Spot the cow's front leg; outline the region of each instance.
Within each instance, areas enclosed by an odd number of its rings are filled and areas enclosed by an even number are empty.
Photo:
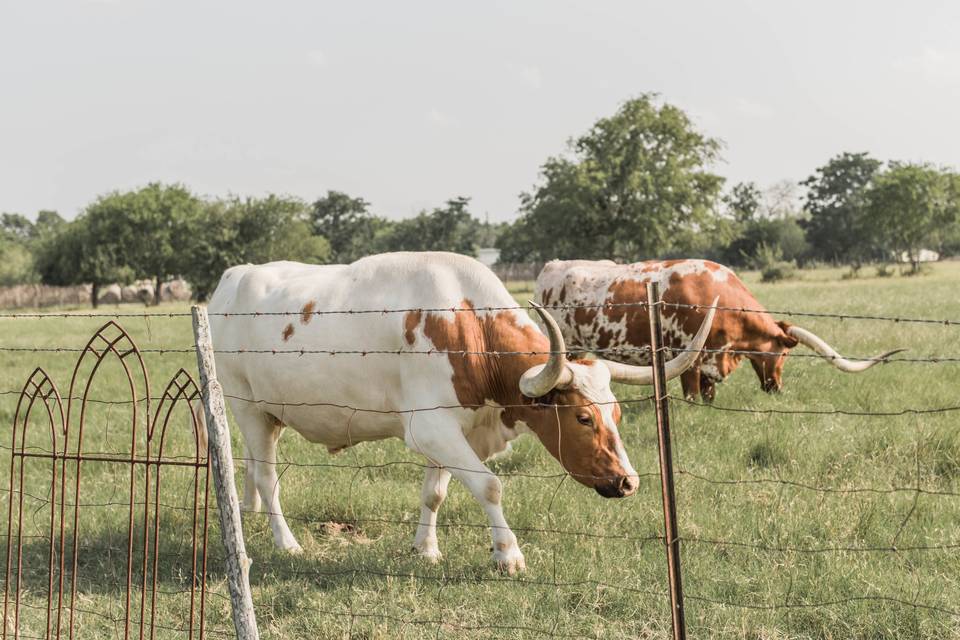
[[[685,399],[689,401],[696,401],[701,392],[701,373],[700,368],[696,363],[681,374],[681,383]]]
[[[701,397],[705,403],[711,403],[714,401],[716,393],[716,381],[701,374],[700,384],[701,390]]]
[[[441,560],[436,531],[437,512],[446,496],[447,488],[451,475],[449,471],[440,467],[430,466],[426,471],[421,494],[421,515],[413,545],[415,550],[423,557],[432,562]]]
[[[405,439],[410,448],[426,456],[433,465],[445,468],[467,488],[487,513],[491,525],[493,546],[493,559],[500,570],[511,575],[525,569],[525,561],[514,534],[505,520],[501,505],[502,485],[499,479],[489,471],[468,443],[460,427],[454,421],[425,420],[421,416],[409,426]]]

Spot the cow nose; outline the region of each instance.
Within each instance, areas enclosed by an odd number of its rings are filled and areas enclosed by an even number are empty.
[[[623,496],[625,497],[633,495],[637,491],[639,484],[639,480],[637,476],[624,476],[621,480],[621,487],[623,492]]]
[[[612,482],[598,485],[595,488],[598,494],[607,498],[622,498],[633,494],[637,488],[637,480],[630,476],[620,476]]]

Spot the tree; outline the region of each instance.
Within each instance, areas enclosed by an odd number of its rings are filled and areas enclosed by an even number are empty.
[[[7,213],[0,214],[0,287],[38,282],[39,278],[36,268],[34,255],[41,240],[63,223],[63,219],[54,211],[39,211],[36,224],[21,214]]]
[[[108,283],[128,281],[133,278],[133,271],[123,263],[122,248],[110,233],[114,222],[111,218],[112,208],[108,206],[100,206],[108,195],[93,204],[75,220],[69,223],[58,224],[41,237],[36,248],[35,258],[38,272],[45,284],[65,286],[91,283],[91,305],[96,309],[101,286]]]
[[[848,264],[856,271],[874,249],[866,215],[866,192],[877,175],[882,164],[865,153],[851,153],[845,152],[829,160],[826,165],[817,168],[816,173],[799,184],[807,188],[805,208],[810,217],[802,223],[814,257],[834,262]]]
[[[330,248],[330,260],[337,264],[348,263],[374,252],[374,241],[378,231],[387,225],[386,221],[371,214],[368,209],[369,204],[361,198],[355,198],[338,191],[328,191],[326,195],[313,203],[309,214],[314,234],[327,238]]]
[[[920,264],[919,259],[921,249],[939,245],[941,232],[950,229],[960,217],[959,181],[957,175],[925,164],[891,162],[888,169],[876,178],[866,195],[869,225],[878,244],[898,257],[905,254],[911,263],[911,273],[918,273]]]
[[[429,212],[422,212],[415,217],[395,222],[380,235],[377,244],[382,251],[449,251],[474,256],[478,246],[480,235],[481,223],[470,214],[468,209],[469,198],[457,197],[448,201],[444,207],[436,208]]]
[[[510,231],[522,232],[526,247],[518,237],[501,241],[501,248],[514,256],[542,260],[557,257],[609,258],[628,260],[650,257],[670,251],[678,234],[708,222],[724,179],[706,170],[718,157],[720,142],[699,132],[683,111],[648,94],[624,103],[613,116],[598,120],[589,131],[569,143],[569,156],[549,158],[541,169],[541,183],[522,199],[521,222]]]
[[[155,283],[154,302],[160,304],[162,284],[167,277],[179,274],[180,267],[188,260],[182,253],[196,237],[196,221],[200,218],[202,203],[187,188],[179,184],[169,185],[152,183],[136,191],[120,194],[112,194],[100,201],[99,206],[110,210],[111,219],[111,232],[121,245],[124,263],[130,267],[137,277],[153,279]]]
[[[796,185],[788,181],[780,181],[761,191],[754,183],[743,183],[736,185],[724,199],[727,209],[728,219],[732,218],[733,236],[725,244],[720,252],[721,260],[729,265],[750,266],[756,264],[760,255],[777,255],[777,261],[798,262],[808,250],[803,229],[799,225],[801,213],[797,208]]]
[[[763,195],[755,183],[749,182],[747,183],[739,183],[732,188],[730,193],[723,198],[732,219],[739,223],[746,223],[755,219],[758,215],[761,205]]]
[[[271,195],[264,198],[233,198],[206,203],[191,235],[193,240],[178,271],[193,285],[195,296],[202,301],[212,293],[224,271],[231,266],[247,263],[261,263],[280,259],[319,263],[328,262],[331,247],[325,237],[313,235],[304,203],[297,199]]]

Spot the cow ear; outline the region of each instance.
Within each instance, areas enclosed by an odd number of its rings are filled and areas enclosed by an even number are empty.
[[[777,338],[783,347],[791,349],[797,346],[800,342],[796,338],[788,333],[789,328],[792,326],[791,323],[784,321],[777,321],[776,323],[783,333]]]

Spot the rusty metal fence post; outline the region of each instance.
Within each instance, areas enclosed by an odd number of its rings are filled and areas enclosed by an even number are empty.
[[[658,283],[650,282],[647,286],[652,363],[654,368],[654,401],[657,423],[659,460],[664,520],[665,545],[667,555],[673,636],[674,640],[685,640],[686,636],[684,616],[680,558],[680,548],[677,525],[673,465],[670,431],[668,397],[664,357],[660,293]]]
[[[217,379],[208,315],[205,307],[194,305],[192,309],[193,325],[208,440],[208,455],[211,462],[217,498],[222,538],[225,547],[227,580],[230,592],[233,618],[238,640],[259,640],[249,581],[250,561],[246,553],[241,523],[240,506],[234,479],[234,469],[230,436],[226,419],[226,411],[222,389]]]

